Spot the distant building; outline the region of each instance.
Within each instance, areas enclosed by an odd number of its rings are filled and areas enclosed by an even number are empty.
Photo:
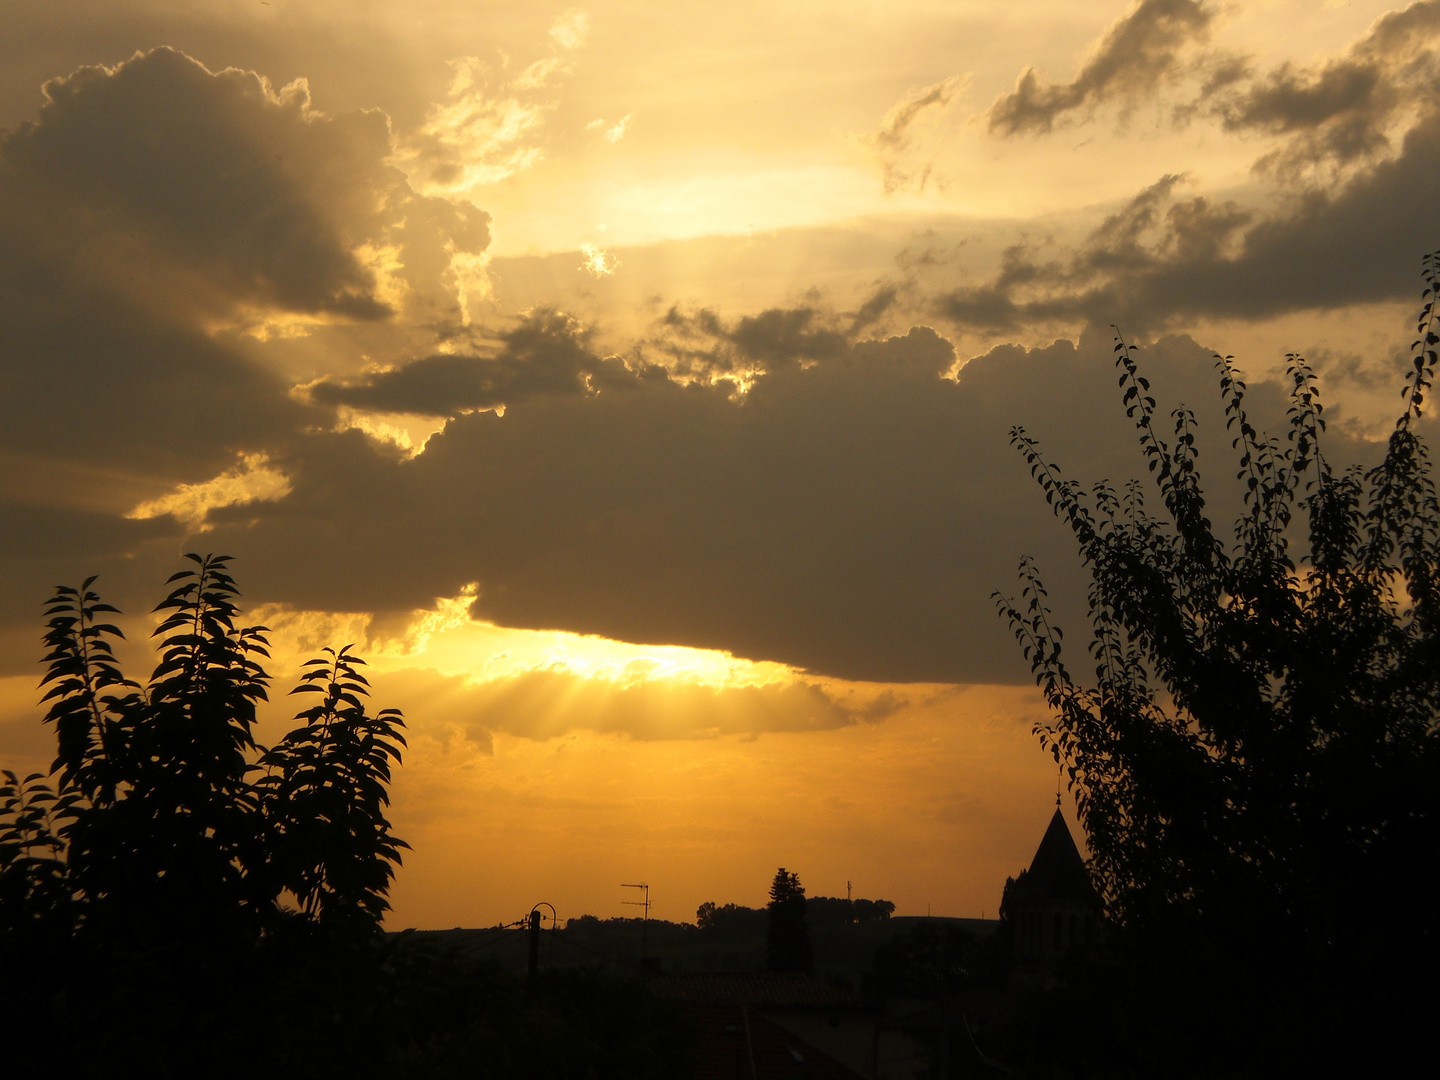
[[[1006,882],[1001,917],[1010,923],[1013,943],[1012,985],[1021,988],[1045,988],[1053,985],[1055,964],[1070,950],[1093,937],[1099,931],[1101,904],[1084,862],[1058,806],[1028,869]]]

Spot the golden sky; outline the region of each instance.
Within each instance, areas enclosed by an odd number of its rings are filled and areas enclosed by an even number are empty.
[[[1114,323],[1137,342],[1162,405],[1196,408],[1219,520],[1235,509],[1211,354],[1234,353],[1249,376],[1256,415],[1283,424],[1283,354],[1302,350],[1323,376],[1337,459],[1369,460],[1394,408],[1421,255],[1440,246],[1440,1],[1207,0],[505,4],[500,3],[0,2],[0,515],[0,759],[24,769],[48,762],[34,702],[39,610],[50,585],[100,573],[100,587],[135,618],[133,637],[182,550],[227,550],[253,608],[275,631],[277,685],[310,649],[357,640],[371,654],[377,703],[406,709],[412,746],[395,784],[395,824],[414,848],[396,882],[392,926],[480,925],[513,919],[543,898],[568,915],[623,915],[621,881],[649,880],[660,917],[689,919],[702,901],[758,903],[777,865],[796,871],[812,893],[888,897],[906,914],[994,915],[1004,877],[1027,863],[1051,810],[1056,772],[1030,730],[1044,712],[989,595],[1012,584],[1021,554],[1038,557],[1078,653],[1085,595],[1072,550],[1007,440],[1021,423],[1082,480],[1141,472],[1109,372]]]

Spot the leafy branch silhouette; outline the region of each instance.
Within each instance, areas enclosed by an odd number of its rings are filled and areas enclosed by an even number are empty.
[[[1022,560],[1020,596],[993,595],[1053,713],[1034,730],[1067,773],[1089,841],[1091,873],[1106,903],[1112,948],[1152,983],[1200,999],[1220,989],[1197,973],[1225,968],[1276,994],[1282,975],[1354,1003],[1354,986],[1400,985],[1397,973],[1437,954],[1432,921],[1406,915],[1410,896],[1431,895],[1437,883],[1430,851],[1440,805],[1440,515],[1427,448],[1417,429],[1437,366],[1440,251],[1424,259],[1422,308],[1400,415],[1376,467],[1335,472],[1323,451],[1325,423],[1316,375],[1301,355],[1287,356],[1288,432],[1282,441],[1260,431],[1246,412],[1246,385],[1229,356],[1214,357],[1244,510],[1225,536],[1207,518],[1191,412],[1178,407],[1170,440],[1156,433],[1154,401],[1132,345],[1116,333],[1116,364],[1123,400],[1164,510],[1157,517],[1146,509],[1143,485],[1131,482],[1121,495],[1103,481],[1087,492],[1044,455],[1036,439],[1017,426],[1010,436],[1054,512],[1071,530],[1087,575],[1093,680],[1082,680],[1065,664],[1064,642],[1033,559]],[[1337,1015],[1307,998],[1311,1007],[1294,1027],[1316,1033]],[[1393,993],[1367,1020],[1405,1014]],[[1356,916],[1375,909],[1377,894],[1391,900],[1384,921]],[[1149,1005],[1132,994],[1124,999],[1141,1016]],[[1226,1021],[1244,1026],[1238,1006]]]

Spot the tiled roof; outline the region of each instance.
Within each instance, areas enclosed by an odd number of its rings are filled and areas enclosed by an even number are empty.
[[[653,974],[648,981],[649,989],[657,997],[675,1001],[718,1004],[740,1003],[759,1008],[863,1009],[863,1002],[851,993],[828,985],[808,974],[782,972],[671,972]]]
[[[758,1012],[739,1004],[724,1005],[688,1003],[680,1006],[694,1025],[697,1038],[695,1080],[863,1080],[860,1076]]]

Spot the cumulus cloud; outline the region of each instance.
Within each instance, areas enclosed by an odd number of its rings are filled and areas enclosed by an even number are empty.
[[[1043,84],[1033,67],[1022,71],[1014,91],[995,100],[987,115],[989,131],[1002,135],[1048,133],[1065,115],[1117,100],[1131,103],[1152,94],[1158,86],[1177,79],[1187,70],[1186,56],[1205,44],[1217,15],[1215,6],[1200,0],[1143,0],[1108,29],[1071,83]]]
[[[404,179],[383,165],[390,144],[386,119],[376,112],[331,119],[314,113],[303,81],[277,91],[255,73],[230,70],[214,73],[174,50],[159,49],[112,68],[89,67],[46,84],[47,101],[37,122],[22,125],[4,139],[6,200],[22,206],[51,244],[70,244],[101,260],[102,272],[143,259],[165,273],[164,286],[220,311],[241,304],[300,314],[374,320],[393,312],[376,294],[375,273],[360,262],[355,249],[375,234],[385,202],[397,196]]]
[[[406,304],[454,306],[453,263],[457,255],[483,253],[489,242],[488,216],[468,204],[417,196],[389,161],[392,148],[388,120],[378,111],[330,116],[314,111],[303,79],[277,91],[254,71],[211,71],[183,54],[162,47],[111,68],[89,67],[46,84],[47,101],[36,122],[24,124],[2,138],[0,180],[5,196],[0,225],[12,249],[48,264],[62,263],[66,289],[88,284],[168,322],[185,321],[201,328],[247,324],[263,332],[303,330],[306,320],[373,321],[391,318]]]
[[[0,622],[29,621],[48,581],[65,580],[73,546],[52,538],[63,521],[114,544],[86,573],[132,560],[151,568],[147,552],[179,543],[178,524],[199,525],[282,493],[282,448],[333,422],[333,414],[291,396],[289,381],[256,361],[237,334],[303,334],[321,324],[363,327],[404,322],[443,327],[461,321],[453,263],[460,256],[482,257],[489,242],[488,216],[468,204],[417,195],[391,163],[389,122],[378,112],[326,115],[314,109],[303,81],[278,90],[253,71],[212,71],[178,51],[158,48],[111,67],[88,67],[49,83],[39,118],[0,135],[0,379],[0,456],[23,465],[0,488],[21,560],[0,603]],[[94,518],[109,514],[118,524],[102,529]],[[153,519],[124,522],[126,512]]]

